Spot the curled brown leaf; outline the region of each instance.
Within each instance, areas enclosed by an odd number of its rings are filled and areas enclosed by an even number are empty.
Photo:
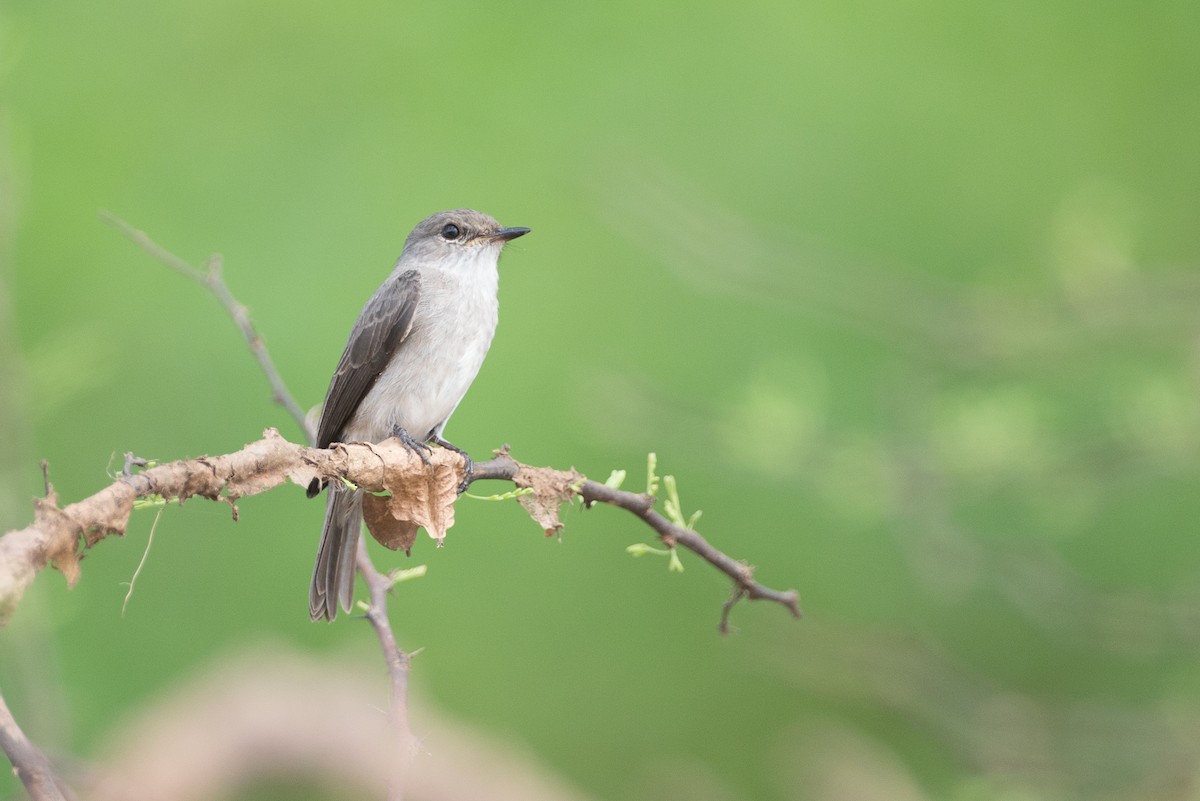
[[[532,489],[533,493],[520,496],[519,501],[526,511],[543,529],[547,537],[555,536],[564,527],[559,518],[559,508],[577,493],[577,488],[585,478],[572,468],[566,471],[543,467],[539,468],[521,465],[513,479],[515,486]]]
[[[421,527],[440,544],[454,523],[454,504],[457,498],[457,488],[462,478],[463,464],[461,456],[445,449],[435,449],[424,461],[393,438],[375,446],[383,464],[379,488],[390,494],[385,498],[369,495],[364,496],[363,505],[364,519],[373,537],[387,548],[410,550],[415,539],[417,528]]]

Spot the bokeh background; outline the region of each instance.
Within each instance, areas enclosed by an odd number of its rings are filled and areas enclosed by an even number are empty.
[[[652,450],[711,542],[756,565],[762,582],[801,590],[805,620],[764,604],[738,606],[731,637],[714,632],[727,583],[693,558],[675,575],[661,558],[624,553],[648,533],[617,511],[569,512],[562,541],[546,540],[516,506],[463,500],[445,549],[379,555],[380,566],[428,565],[428,576],[399,587],[392,614],[403,647],[417,649],[414,726],[428,762],[454,747],[430,731],[451,719],[549,782],[543,796],[603,799],[1195,799],[1200,791],[1200,401],[1200,6],[1193,2],[964,4],[948,2],[543,3],[61,2],[6,0],[0,17],[0,530],[28,524],[43,457],[64,501],[101,489],[126,452],[163,460],[235,450],[271,426],[298,437],[219,305],[98,220],[108,209],[197,265],[215,251],[302,405],[319,402],[350,325],[416,221],[436,210],[468,205],[535,230],[502,259],[501,324],[490,358],[447,433],[478,456],[508,442],[519,459],[605,476],[623,467],[636,487]],[[323,506],[294,486],[242,501],[236,525],[225,507],[200,501],[165,509],[127,611],[121,604],[155,518],[149,510],[87,557],[78,587],[43,573],[0,638],[0,686],[20,721],[82,789],[129,723],[213,671],[263,649],[331,671],[362,670],[381,708],[388,689],[376,645],[364,623],[310,624],[305,599]],[[362,797],[293,772],[244,782],[232,798]]]

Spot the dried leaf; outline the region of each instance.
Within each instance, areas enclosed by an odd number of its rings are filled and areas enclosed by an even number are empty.
[[[54,567],[62,573],[69,587],[74,587],[80,576],[80,558],[78,545],[79,541],[77,527],[69,525],[76,535],[67,537],[62,536],[56,537],[49,542],[46,551],[46,556]],[[35,525],[45,531],[54,531],[59,521],[67,517],[57,505],[58,496],[51,486],[45,498],[34,498],[35,518]]]
[[[382,484],[390,496],[383,498],[364,496],[364,518],[373,537],[386,547],[408,551],[414,542],[417,528],[422,527],[440,544],[454,521],[454,504],[457,498],[457,487],[461,479],[462,461],[460,456],[444,449],[438,449],[428,456],[429,464],[405,450],[407,459],[387,458]],[[392,439],[375,446],[377,450],[404,447]]]
[[[371,535],[382,545],[393,550],[402,550],[410,554],[419,526],[408,520],[399,520],[392,515],[390,507],[391,497],[381,497],[365,492],[362,499],[363,518]]]
[[[560,506],[571,499],[575,493],[575,488],[584,477],[573,469],[566,471],[562,471],[549,468],[536,468],[522,465],[514,479],[514,484],[519,487],[532,489],[534,493],[520,496],[519,501],[533,520],[542,527],[547,537],[556,536],[563,526],[558,515]]]
[[[451,464],[434,462],[426,471],[425,481],[410,481],[401,493],[388,484],[388,489],[392,492],[389,505],[392,515],[399,520],[408,520],[426,529],[429,536],[438,541],[439,545],[454,522],[454,504],[457,498],[458,472]]]

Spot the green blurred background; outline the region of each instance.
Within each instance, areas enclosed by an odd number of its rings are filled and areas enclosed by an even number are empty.
[[[126,451],[161,460],[236,450],[270,425],[298,437],[218,304],[97,219],[106,208],[196,264],[215,251],[303,406],[319,402],[351,322],[421,217],[465,205],[535,231],[509,248],[501,265],[501,326],[487,363],[447,433],[479,457],[508,441],[519,459],[643,482],[646,452],[656,451],[713,544],[756,565],[765,584],[801,590],[804,621],[762,603],[737,607],[732,637],[714,631],[727,583],[694,558],[681,576],[623,551],[648,533],[617,511],[568,512],[562,542],[546,541],[515,505],[462,501],[445,549],[379,555],[380,566],[428,564],[428,577],[401,586],[392,613],[402,646],[419,649],[413,692],[431,706],[526,750],[550,773],[595,799],[1196,799],[1200,793],[1200,459],[1200,6],[1194,2],[961,4],[957,3],[429,3],[8,2],[0,10],[0,423],[0,530],[28,524],[43,457],[65,501],[98,491]],[[114,722],[203,668],[264,641],[378,669],[381,705],[387,688],[367,626],[310,624],[304,601],[323,508],[292,486],[240,503],[241,520],[202,500],[166,509],[126,615],[120,605],[155,518],[139,512],[123,541],[106,541],[87,557],[78,587],[43,573],[0,638],[0,687],[27,731],[51,752],[87,760],[99,752]]]

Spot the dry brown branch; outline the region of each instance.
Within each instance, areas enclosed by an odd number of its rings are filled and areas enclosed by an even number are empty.
[[[237,499],[269,490],[289,480],[304,486],[314,477],[333,478],[344,477],[367,490],[383,491],[384,473],[411,475],[419,482],[425,475],[425,465],[399,443],[390,441],[376,445],[338,445],[326,451],[289,443],[273,429],[266,430],[263,438],[231,454],[170,462],[134,474],[118,476],[108,487],[77,503],[60,508],[52,486],[47,497],[35,500],[35,516],[33,524],[0,537],[0,609],[5,613],[4,622],[35,574],[50,562],[73,584],[79,576],[79,552],[110,536],[123,534],[138,499],[182,501],[197,496],[228,503],[237,519]],[[447,460],[461,468],[461,456],[438,452],[436,459]]]
[[[238,499],[268,490],[290,481],[304,487],[316,476],[327,480],[344,478],[369,492],[391,491],[394,497],[428,494],[430,482],[443,480],[445,467],[451,467],[459,477],[465,475],[463,457],[446,449],[435,449],[429,466],[394,438],[378,444],[338,444],[327,450],[288,443],[273,429],[267,429],[263,438],[234,453],[161,464],[134,475],[118,476],[111,485],[82,501],[60,508],[52,488],[48,497],[35,501],[34,523],[0,537],[0,609],[11,612],[36,573],[51,562],[73,584],[79,573],[79,553],[108,536],[123,534],[137,499],[161,499],[181,502],[197,496],[230,504],[236,521]],[[587,503],[603,502],[623,508],[643,519],[667,546],[688,548],[731,578],[738,593],[750,599],[775,601],[799,616],[798,597],[794,590],[776,591],[754,581],[749,567],[713,547],[698,533],[673,524],[654,510],[652,497],[613,489],[572,472],[522,465],[504,451],[491,460],[477,464],[472,479],[505,479],[534,492],[520,499],[542,529],[555,533],[560,527],[556,509],[576,493]]]

